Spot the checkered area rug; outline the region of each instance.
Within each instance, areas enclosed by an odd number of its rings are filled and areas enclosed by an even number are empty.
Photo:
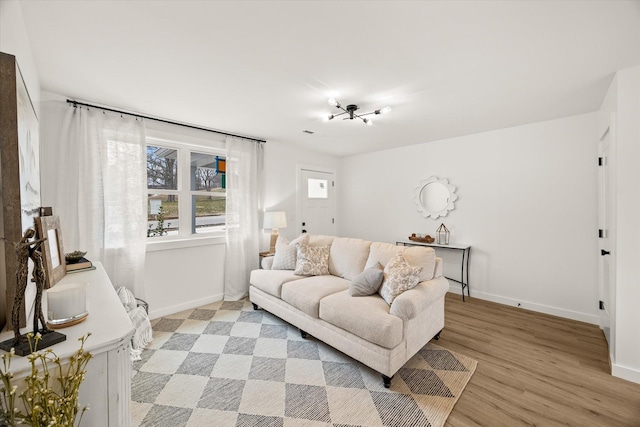
[[[254,311],[250,302],[245,300],[236,302],[219,302],[152,321],[155,339],[142,354],[142,360],[134,363],[132,386],[132,417],[134,425],[171,427],[281,426],[342,426],[442,426],[476,368],[476,361],[429,343],[394,376],[390,389],[385,389],[380,374],[313,338],[302,339],[298,329],[262,310]]]

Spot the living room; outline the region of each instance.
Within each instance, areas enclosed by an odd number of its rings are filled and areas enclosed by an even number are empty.
[[[180,56],[182,39],[168,51],[177,56],[157,75],[145,62],[157,63],[153,37],[135,59],[108,49],[107,38],[124,44],[129,34],[89,33],[97,24],[88,17],[107,14],[108,6],[66,3],[54,5],[4,0],[0,2],[0,51],[15,55],[37,110],[43,111],[47,102],[64,104],[67,98],[265,139],[265,211],[286,211],[288,226],[279,232],[290,240],[298,236],[297,173],[302,164],[336,173],[337,189],[336,235],[393,243],[415,233],[432,235],[442,222],[451,230],[451,243],[470,245],[470,297],[596,325],[601,325],[599,265],[598,143],[606,129],[615,122],[615,248],[615,288],[610,347],[613,375],[640,384],[640,345],[636,331],[640,315],[634,304],[640,296],[637,264],[640,199],[637,195],[638,125],[640,81],[640,2],[511,2],[507,5],[493,2],[411,3],[357,2],[297,5],[275,2],[268,6],[219,2],[207,7],[237,20],[238,32],[226,35],[230,40],[251,26],[258,27],[264,39],[249,30],[242,57],[217,47],[224,68],[229,60],[242,64],[237,79],[244,82],[245,93],[206,92],[207,101],[185,97],[182,83],[172,87],[169,81],[197,78],[206,86],[212,70],[210,61],[192,77],[175,70],[201,60]],[[148,243],[145,268],[145,296],[153,319],[223,300],[225,237],[215,237],[194,245],[167,241]],[[421,216],[414,201],[416,186],[431,175],[448,179],[456,188],[456,208],[438,220]],[[335,96],[340,103],[361,102],[365,112],[391,104],[393,111],[370,127],[357,120],[323,123],[316,117],[332,108],[327,103],[327,89],[341,89]],[[133,100],[134,89],[106,84],[116,68],[91,76],[78,74],[82,67],[110,54],[129,68],[135,85],[159,86]],[[259,107],[272,123],[291,117],[287,134],[271,134],[246,117],[261,90],[269,94]],[[415,40],[416,46],[404,45],[395,51],[380,48],[386,31],[391,40]],[[336,64],[314,75],[299,63],[305,61]],[[79,47],[46,46],[56,35],[65,40],[79,39]],[[444,272],[455,278],[459,276],[457,259],[445,257]],[[411,133],[393,126],[393,120],[409,120],[420,129]],[[431,59],[413,62],[418,55],[452,62],[431,72]],[[182,17],[180,4],[168,2],[163,13]],[[319,60],[311,61],[303,53],[315,47]],[[75,82],[94,88],[92,92],[75,91]],[[167,34],[187,33],[188,21]],[[276,97],[279,90],[287,101],[300,99],[300,105],[286,103]],[[452,281],[450,293],[459,297],[460,285]],[[43,177],[56,166],[42,162]],[[202,107],[218,100],[220,106],[206,112]],[[269,233],[264,230],[262,250],[268,247]],[[418,32],[420,18],[431,31]],[[213,54],[195,48],[193,57]],[[464,23],[471,26],[467,33],[456,33]],[[50,77],[68,74],[65,84]],[[441,40],[451,53],[428,40]],[[456,103],[467,91],[475,96]],[[138,13],[152,6],[139,2]],[[515,104],[509,93],[517,93],[521,100]],[[52,138],[41,132],[42,145]],[[168,36],[157,35],[158,39],[169,44]],[[86,58],[73,66],[72,57]],[[332,16],[336,21],[317,26]],[[284,22],[292,28],[280,33]],[[392,22],[383,26],[385,14]],[[280,72],[283,77],[266,80]],[[302,37],[306,25],[310,35]]]

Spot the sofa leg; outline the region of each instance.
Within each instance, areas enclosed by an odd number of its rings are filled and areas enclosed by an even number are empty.
[[[305,339],[307,339],[308,335],[307,332],[306,332],[301,329],[300,328],[300,333],[302,338]]]
[[[252,303],[254,311],[255,310],[259,310],[259,306],[257,304],[253,303]]]
[[[441,329],[434,337],[435,340],[439,340],[441,332],[443,331]]]
[[[383,374],[382,375],[383,383],[385,388],[390,388],[391,381],[393,377],[389,377]]]

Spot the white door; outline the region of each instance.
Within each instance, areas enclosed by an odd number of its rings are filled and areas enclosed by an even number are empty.
[[[310,168],[299,168],[298,203],[300,213],[298,223],[298,228],[300,233],[305,233],[327,235],[336,235],[335,213],[336,209],[335,196],[335,174],[332,172],[313,170]]]
[[[599,174],[598,205],[599,209],[598,220],[599,224],[598,228],[599,242],[598,248],[599,254],[599,273],[600,325],[604,332],[611,352],[613,348],[611,329],[612,325],[611,320],[614,316],[615,308],[615,275],[613,267],[615,263],[615,254],[613,250],[614,236],[613,212],[612,187],[612,146],[614,141],[613,126],[613,115],[610,124],[599,139],[598,146],[599,155],[598,164]]]

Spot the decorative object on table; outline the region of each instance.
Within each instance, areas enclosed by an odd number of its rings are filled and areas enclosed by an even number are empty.
[[[436,219],[441,216],[446,216],[450,210],[454,210],[454,201],[458,199],[455,193],[456,187],[450,184],[447,179],[441,179],[436,176],[432,176],[427,179],[421,181],[419,185],[415,188],[415,193],[414,200],[419,210],[425,218],[429,217]]]
[[[408,237],[409,239],[410,240],[418,242],[427,243],[432,243],[436,240],[428,234],[423,236],[412,233],[412,235]]]
[[[12,310],[12,322],[14,338],[6,340],[0,343],[0,349],[8,352],[13,350],[16,354],[23,356],[33,352],[32,344],[28,339],[28,335],[20,335],[19,315],[25,295],[28,275],[28,259],[32,260],[34,264],[32,281],[36,283],[36,295],[34,312],[33,335],[42,336],[36,341],[40,348],[46,348],[59,342],[66,340],[66,336],[47,328],[42,309],[42,295],[45,284],[45,275],[40,247],[47,239],[45,238],[35,239],[36,231],[30,228],[25,231],[23,238],[16,245],[15,250],[18,263],[18,269],[16,273],[16,292]],[[38,326],[39,322],[42,328]]]
[[[75,273],[75,272],[91,270],[95,269],[92,262],[83,256],[87,253],[84,251],[75,251],[65,255],[66,263],[66,269],[67,273]]]
[[[75,325],[85,320],[88,315],[86,297],[87,283],[64,283],[48,290],[47,295],[47,315],[48,321],[47,326],[51,329],[57,329]]]
[[[448,245],[449,243],[450,232],[448,228],[443,224],[445,223],[441,223],[441,224],[436,231],[437,240],[437,244],[444,245]]]
[[[43,338],[38,334],[28,333],[27,337],[32,349],[29,359],[32,374],[24,378],[25,388],[13,383],[14,376],[11,372],[11,359],[14,353],[10,352],[2,355],[3,365],[0,369],[1,390],[3,404],[0,408],[0,425],[15,426],[20,425],[60,427],[65,426],[81,426],[83,414],[88,410],[88,406],[81,407],[79,403],[79,389],[85,377],[87,364],[92,357],[91,353],[84,350],[84,344],[90,333],[78,339],[81,343],[79,350],[73,353],[68,361],[62,360],[50,349],[43,352],[36,352],[36,348],[42,348],[39,341]],[[17,398],[23,403],[23,409],[18,409]],[[17,388],[24,390],[20,393],[16,393]]]
[[[41,203],[40,190],[40,158],[39,125],[35,109],[22,76],[20,68],[15,56],[0,52],[0,129],[0,180],[2,187],[0,194],[0,205],[3,213],[0,217],[0,234],[4,239],[1,243],[4,250],[0,264],[0,294],[0,312],[6,313],[5,318],[0,320],[0,330],[7,324],[11,328],[12,303],[15,296],[15,274],[18,266],[13,249],[14,244],[21,239],[25,230],[33,224],[33,218],[38,215]],[[26,311],[24,305],[20,312],[20,326],[24,327],[26,323],[25,315]]]
[[[287,227],[286,213],[283,211],[277,211],[273,212],[265,212],[264,215],[263,228],[272,230],[270,241],[270,245],[269,252],[275,253],[275,247],[276,243],[279,233],[279,229]]]
[[[62,239],[62,233],[58,216],[35,217],[35,222],[39,238],[47,238],[47,243],[42,245],[42,256],[45,269],[45,288],[50,288],[66,275],[66,265]]]
[[[78,262],[85,256],[87,252],[85,251],[81,251],[78,250],[65,254],[65,259],[67,264],[73,264]]]

